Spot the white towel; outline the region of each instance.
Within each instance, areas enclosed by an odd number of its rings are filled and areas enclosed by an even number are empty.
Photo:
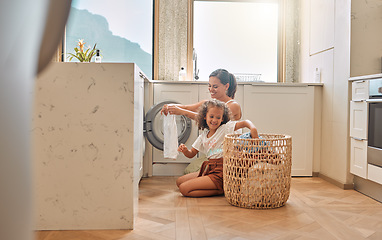
[[[167,114],[169,115],[164,115],[163,120],[163,124],[164,144],[164,158],[171,159],[175,160],[177,158],[178,154],[177,147],[178,149],[178,138],[177,127],[175,117],[175,115],[173,115]]]

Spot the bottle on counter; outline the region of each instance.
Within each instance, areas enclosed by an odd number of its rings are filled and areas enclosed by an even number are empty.
[[[182,68],[181,66],[181,70],[179,72],[179,81],[185,81],[186,79],[186,71],[183,66]]]
[[[95,63],[101,63],[101,61],[100,50],[98,49],[96,50]]]

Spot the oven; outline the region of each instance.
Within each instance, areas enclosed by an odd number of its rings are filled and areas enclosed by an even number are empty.
[[[367,156],[367,160],[368,164],[371,164],[382,168],[382,79],[374,79],[370,80],[369,87],[369,99],[367,100],[369,112],[368,117],[368,139]]]

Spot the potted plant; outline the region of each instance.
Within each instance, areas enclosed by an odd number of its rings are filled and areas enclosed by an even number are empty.
[[[90,47],[88,47],[84,52],[84,46],[85,44],[84,39],[79,39],[78,44],[79,48],[77,47],[74,48],[75,52],[75,54],[71,53],[68,53],[69,56],[67,57],[69,60],[70,62],[73,58],[73,57],[78,59],[81,62],[91,62],[92,57],[95,56],[96,52],[96,43],[90,51]]]

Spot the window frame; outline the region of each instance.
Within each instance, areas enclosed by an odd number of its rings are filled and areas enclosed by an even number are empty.
[[[153,77],[158,75],[158,53],[159,39],[158,35],[159,23],[159,0],[152,0],[153,7],[152,12],[153,16],[152,19],[152,54],[151,61],[152,65],[151,70],[152,79],[158,79]],[[55,56],[54,56],[52,61],[59,62],[67,62],[66,36],[67,22],[66,22],[61,40],[61,41],[58,46],[57,49]]]
[[[285,45],[286,47],[285,19],[285,0],[219,0],[219,2],[277,2],[279,6],[278,37],[278,54],[277,67],[278,71],[277,76],[277,82],[285,82],[285,76],[286,50]],[[187,29],[187,79],[193,79],[193,36],[194,38],[193,31],[194,5],[194,1],[209,1],[213,2],[215,0],[188,0]]]

